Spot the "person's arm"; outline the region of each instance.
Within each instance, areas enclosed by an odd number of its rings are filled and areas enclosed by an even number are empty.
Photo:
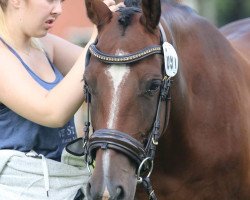
[[[8,107],[20,115],[36,123],[51,127],[62,127],[74,114],[83,102],[84,101],[83,86],[83,77],[85,62],[86,47],[70,71],[61,82],[50,91],[46,90],[36,83],[23,67],[17,59],[13,59],[13,55],[8,52],[1,52],[0,57],[1,62],[0,69],[0,101]],[[93,35],[89,43],[92,43],[95,36]]]

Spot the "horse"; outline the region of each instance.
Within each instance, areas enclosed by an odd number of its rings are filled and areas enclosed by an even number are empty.
[[[98,34],[95,43],[90,46],[84,76],[86,98],[90,106],[90,113],[93,133],[90,137],[88,133],[90,122],[86,123],[86,135],[84,139],[84,146],[87,153],[86,159],[88,163],[94,165],[93,173],[87,185],[87,198],[93,200],[102,199],[119,200],[145,199],[176,200],[250,200],[250,65],[249,43],[250,29],[250,19],[226,26],[220,30],[187,6],[172,0],[125,0],[125,7],[116,12],[111,12],[101,0],[85,0],[88,18],[97,26]]]
[[[248,44],[250,40],[250,31],[249,33],[250,27],[250,18],[245,18],[247,19],[242,19],[235,22],[233,22],[224,26],[225,27],[220,28],[220,30],[235,48],[236,49],[242,54],[243,54],[243,57],[248,58],[249,58],[248,52],[250,51],[250,47]]]

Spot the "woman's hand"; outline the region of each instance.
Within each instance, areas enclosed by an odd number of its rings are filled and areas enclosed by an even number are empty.
[[[112,6],[116,5],[115,0],[103,0],[103,1],[106,5],[110,7],[111,6]]]
[[[122,2],[121,2],[117,4],[116,4],[114,0],[103,0],[103,1],[109,8],[112,12],[113,12],[117,11],[120,7],[124,7],[124,3]]]

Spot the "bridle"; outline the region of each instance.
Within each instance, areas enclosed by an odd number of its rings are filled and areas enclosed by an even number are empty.
[[[137,175],[138,183],[142,183],[148,194],[150,200],[155,200],[157,199],[150,181],[150,176],[153,169],[155,154],[159,139],[161,135],[160,130],[161,122],[160,118],[162,105],[162,102],[166,102],[166,116],[164,128],[165,126],[166,128],[169,120],[170,104],[170,97],[171,77],[167,77],[165,70],[164,72],[158,102],[156,114],[154,123],[146,145],[144,146],[143,144],[127,134],[117,130],[107,129],[101,129],[96,131],[90,136],[89,132],[90,124],[90,100],[91,98],[88,87],[85,83],[84,91],[88,105],[87,117],[87,121],[84,128],[85,136],[72,142],[67,145],[66,150],[74,155],[86,155],[86,161],[88,165],[92,165],[95,158],[96,151],[99,149],[112,149],[124,154],[129,158],[136,163],[137,169]],[[155,45],[147,47],[137,52],[121,56],[108,54],[100,51],[95,44],[90,45],[89,50],[89,54],[93,56],[103,63],[120,65],[118,64],[124,64],[133,63],[155,54],[163,54],[162,44],[166,41],[166,35],[160,24],[161,40],[162,45]]]

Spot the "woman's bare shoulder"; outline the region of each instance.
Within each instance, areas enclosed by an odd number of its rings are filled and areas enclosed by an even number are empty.
[[[0,68],[2,69],[9,66],[18,65],[18,62],[16,58],[13,54],[4,44],[0,43]]]

